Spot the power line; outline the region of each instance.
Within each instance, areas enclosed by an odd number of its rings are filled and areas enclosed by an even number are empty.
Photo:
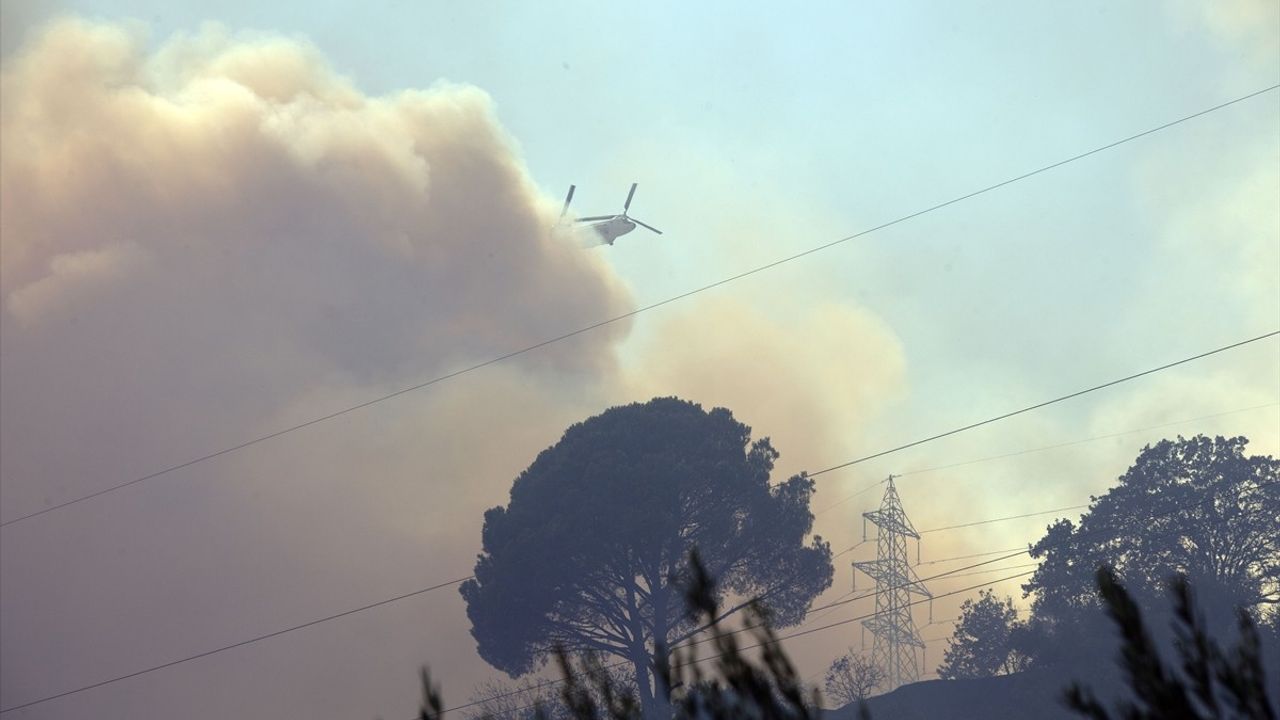
[[[168,662],[92,684],[0,710],[0,713],[7,713],[118,682],[230,650],[358,613],[447,587],[453,586],[473,578],[469,576],[416,590],[383,600],[283,629]]]
[[[490,701],[497,700],[527,692],[531,692],[546,687],[559,684],[565,682],[565,678],[548,679],[529,687],[515,689],[446,709],[445,714],[474,707]],[[865,615],[841,621],[825,626],[795,633],[774,639],[779,641],[808,634],[818,630],[828,629],[871,617],[871,615]],[[837,602],[811,609],[810,613],[822,610],[828,611],[836,606],[872,597],[873,592],[841,602]],[[977,588],[985,587],[1003,582],[1008,578],[977,585],[969,588],[953,591],[935,596],[940,598]],[[690,641],[684,644],[670,648],[671,652],[681,649],[713,641],[716,637],[710,637]],[[733,630],[723,632],[722,635],[735,635],[763,626],[758,623]],[[629,661],[619,661],[605,666],[606,670],[626,665]],[[923,582],[952,573],[948,572],[933,577],[921,579]],[[699,662],[720,657],[720,654],[694,661]],[[579,677],[582,673],[574,673],[573,677]],[[924,600],[910,603],[909,605],[918,604]],[[748,650],[760,645],[742,648]],[[967,568],[958,568],[954,573]],[[672,668],[680,666],[674,664]]]
[[[959,568],[921,579],[922,583],[974,568],[983,566],[1029,553],[1031,549],[1029,544],[1027,548],[992,551],[921,563],[930,564],[953,560],[980,557],[1001,553],[1007,553],[999,557]],[[1088,508],[1087,504],[1058,509],[1025,513],[1017,515],[994,518],[951,526],[919,531],[920,533],[933,532],[994,523],[1053,513],[1064,510]],[[1106,533],[1115,534],[1119,531],[1102,528],[1081,534],[1078,538],[1087,538]],[[824,609],[856,601],[870,594],[845,600],[838,600],[813,610]],[[1149,519],[1154,520],[1174,513],[1188,506],[1175,506],[1169,510],[1152,515]],[[1258,489],[1280,484],[1280,479],[1257,484]],[[1190,505],[1192,507],[1214,500],[1212,492],[1209,496]],[[1163,537],[1178,531],[1175,527],[1173,531],[1162,533],[1154,537]],[[843,552],[847,552],[862,544],[861,542]]]
[[[963,462],[902,472],[900,476],[916,475],[975,464],[984,462],[1051,450],[1133,434],[1196,422],[1244,412],[1280,406],[1280,402],[1269,403],[1242,408],[1140,428],[1102,435],[1051,445],[969,460]]]
[[[808,608],[806,616],[813,613],[824,615],[831,610],[838,607],[872,597],[877,593],[874,589],[851,598],[847,597],[858,591],[852,590],[826,604]],[[918,579],[917,582],[922,583],[954,575],[963,571],[993,563],[1008,558],[998,558],[942,572],[932,576]],[[689,639],[686,643],[673,646],[672,651],[685,647],[708,642],[711,638]],[[730,631],[725,634],[735,634],[759,627],[762,624],[746,625],[738,630]],[[905,585],[890,585],[891,588],[905,587]],[[1014,557],[1023,553],[1015,553],[1008,557]],[[808,622],[817,618],[808,618],[803,622]],[[699,629],[699,633],[710,627]]]
[[[563,683],[564,679],[548,679],[529,687],[519,688],[446,709],[445,713],[454,712],[526,692],[531,692],[552,685]],[[846,600],[847,596],[857,591],[850,591],[833,602],[809,609],[808,613],[821,613],[813,618],[809,618],[804,622],[809,622],[829,613],[837,607],[874,596],[874,590]],[[1005,559],[998,558],[994,560],[982,562],[940,573],[920,580],[920,582],[926,582]],[[712,641],[714,637],[691,640],[683,644],[679,644],[669,649],[672,651]],[[759,623],[721,633],[727,635],[738,634],[763,626]],[[604,666],[608,669],[625,665],[629,661],[621,661]],[[953,591],[936,597],[945,597],[962,591]],[[976,586],[984,587],[1001,581]],[[843,621],[836,624],[842,624],[849,621]]]
[[[912,601],[908,604],[913,606],[927,602],[931,599],[937,599],[951,596],[976,589],[983,588],[1032,574],[1031,570],[988,582],[981,583],[964,588],[939,594],[929,598]],[[874,613],[850,618],[814,628],[789,634],[774,639],[774,643],[807,635],[837,627],[872,617]],[[748,650],[763,646],[768,642],[742,648]]]
[[[247,645],[350,615],[446,587],[459,584],[474,577],[468,576],[459,579],[437,584],[387,599],[294,626],[286,629],[265,634],[207,651],[133,672],[1,710],[0,714],[33,706],[104,686]],[[1007,556],[959,568],[921,580],[922,582],[965,570],[985,565],[1022,554],[1028,551],[1024,550]],[[810,613],[825,610],[856,601],[871,595],[863,595],[810,609]],[[833,555],[833,559],[850,551],[863,544],[865,540]],[[992,519],[984,522],[997,522],[1001,519]]]
[[[1069,510],[1083,509],[1090,506],[1083,504],[1015,515],[992,518],[966,523],[921,530],[920,534],[946,531],[983,525],[1056,513]]]
[[[104,489],[0,523],[2,527],[47,513],[256,445],[397,397],[420,390],[635,316],[831,248],[847,242],[993,191],[1215,112],[1280,88],[1276,84],[1109,143],[899,217],[881,224],[693,289],[534,344],[471,365],[354,405],[185,461]]]
[[[749,650],[830,629],[873,617],[875,613],[868,613],[817,627],[799,631],[777,637],[771,641],[741,648],[743,652]],[[931,600],[952,596],[965,592],[994,585],[1031,574],[1033,572],[1023,572],[1018,574],[935,595],[931,598],[923,598],[907,602],[908,606],[920,605]],[[724,634],[735,634],[761,626],[755,625],[732,631]],[[716,655],[692,661],[696,663],[717,658],[724,655]],[[699,642],[716,639],[710,638]]]
[[[522,692],[529,692],[555,684],[564,683],[564,678],[559,679],[548,679],[529,688],[519,688],[509,692],[496,694],[494,696],[475,701],[469,702],[464,705],[449,708],[444,712],[452,712],[460,710],[465,710],[469,707],[475,707],[489,701],[500,700],[505,697],[509,697]],[[920,580],[920,582],[929,582],[929,580],[935,580],[953,574],[960,573],[961,570],[967,570],[979,567],[1010,559],[1030,552],[1030,547],[1029,549],[1012,552],[1007,555],[966,566],[952,570]],[[967,588],[962,588],[957,591],[953,591],[937,594],[933,598],[938,598],[954,596],[962,592],[968,592],[974,589],[992,587],[992,585],[1008,582],[1015,579],[1026,577],[1033,574],[1034,570],[1029,570],[1024,573],[1014,574],[1009,577],[997,579],[990,582],[971,585]],[[776,642],[780,642],[792,638],[833,628],[869,618],[874,615],[874,611],[873,614],[857,616],[853,618],[838,621],[834,623],[807,630],[776,638]],[[857,597],[852,597],[847,600],[838,600],[834,602],[830,602],[825,605],[810,609],[810,612],[823,611],[823,615],[829,614],[836,607],[858,601],[873,596],[874,592],[862,593]],[[1117,530],[1098,529],[1087,533],[1083,533],[1081,537],[1088,537],[1099,536],[1104,533],[1116,534]],[[1152,515],[1150,519],[1164,518],[1165,515],[1170,515],[1174,512],[1185,509],[1185,507],[1172,507],[1172,509]],[[728,630],[727,634],[739,634],[755,628],[759,628],[759,624],[747,625],[735,630]],[[697,641],[692,641],[685,646],[676,646],[679,647],[685,647],[711,641],[715,638],[704,638]],[[1271,482],[1262,483],[1258,484],[1258,488],[1273,486],[1276,484],[1280,484],[1280,480],[1271,480]],[[1192,506],[1201,505],[1213,499],[1212,495],[1192,504]],[[609,669],[627,664],[627,661],[620,661],[610,665],[604,665]],[[923,598],[923,600],[913,601],[909,605],[919,605],[919,603],[927,602],[930,598]],[[987,555],[1000,551],[977,553],[978,556]],[[1163,537],[1168,536],[1173,532],[1167,532],[1155,537]],[[741,650],[753,650],[754,647],[761,647],[759,646],[749,646]],[[955,623],[956,619],[950,620],[941,620],[945,623]],[[525,710],[534,706],[531,705],[526,707],[517,708],[517,710]],[[720,656],[711,656],[704,660],[709,660]],[[844,594],[841,598],[849,596],[852,592]],[[580,676],[580,674],[576,674],[572,676]],[[699,662],[702,660],[697,660],[694,662]]]
[[[955,569],[947,572],[921,579],[921,582],[926,582],[963,571],[998,562],[1031,552],[1031,547],[989,560]],[[1213,488],[1205,498],[1187,505],[1178,505],[1162,512],[1151,515],[1148,519],[1153,520],[1214,500],[1217,488]],[[1124,531],[1110,528],[1101,528],[1088,532],[1083,532],[1074,539],[1093,537],[1106,534],[1116,535]],[[983,587],[996,584],[1014,578],[1033,574],[1033,570],[1014,576],[982,584],[976,587]],[[1258,489],[1280,484],[1280,479],[1257,484]],[[1179,532],[1180,528],[1175,528],[1153,537],[1165,537]],[[853,602],[861,598],[856,597],[844,601],[832,603],[825,607],[833,607],[837,605]],[[951,592],[934,596],[936,598],[952,595],[959,591]],[[844,624],[851,621],[865,618],[856,618],[835,624]],[[913,603],[918,604],[928,600],[927,598]],[[806,633],[798,633],[787,637],[793,637]],[[993,522],[1001,519],[994,519],[987,522]]]
[[[968,460],[968,461],[904,472],[897,476],[907,476],[920,474],[1039,452],[1124,436],[1131,434],[1181,425],[1243,412],[1279,406],[1280,402],[1275,402],[1230,410],[1166,423],[1080,439],[1067,442]],[[885,481],[879,480],[815,512],[815,516],[825,513],[882,485]],[[837,466],[808,474],[812,476],[825,473],[843,466]]]
[[[862,488],[854,493],[843,498],[842,499],[815,512],[815,517],[831,510],[843,504],[877,488],[885,482],[884,480],[879,480]],[[811,473],[810,476],[815,475]]]
[[[833,555],[833,559],[844,555],[852,551],[863,544],[864,544],[868,541],[864,538],[863,540]]]
[[[986,574],[1030,567],[1037,567],[1041,564],[1038,562],[1025,563],[1001,567],[955,574],[944,579],[951,579]]]
[[[0,710],[0,714],[28,707],[42,703],[57,700],[59,698],[101,687],[113,683],[117,683],[123,680],[134,678],[139,675],[143,675],[177,665],[193,660],[197,660],[217,653],[226,651],[245,646],[271,638],[305,628],[341,618],[348,615],[352,615],[367,610],[371,610],[384,605],[403,600],[436,590],[442,588],[462,583],[473,578],[471,574],[464,578],[460,578],[443,583],[436,584],[429,587],[423,588],[381,601],[341,612],[315,620],[308,621],[299,625],[295,625],[289,628],[270,633],[263,634],[240,642],[234,643],[208,651],[203,652],[177,660],[170,661],[163,664],[153,666],[143,670],[138,670],[128,674],[117,676],[113,678],[74,689],[36,700]],[[984,520],[978,520],[973,523],[966,523],[958,525],[948,525],[948,527],[920,530],[920,533],[942,532],[944,530],[973,527],[973,525],[981,525],[995,523],[1001,523],[1001,521],[1018,519],[1023,518],[1032,518],[1032,516],[1050,514],[1050,512],[1058,512],[1062,510],[1071,510],[1082,509],[1088,505],[1075,505],[1077,506],[1063,507],[1060,509],[1031,512],[1023,512],[1025,514],[1004,516],[1004,518],[991,518]],[[950,575],[954,575],[962,571],[977,568],[1005,560],[1030,552],[1030,548],[1025,548],[1025,550],[1021,550],[993,559],[980,562],[945,571],[945,573],[939,573],[930,577],[920,579],[920,582],[929,582],[929,580],[939,579]],[[861,600],[868,597],[872,597],[872,594],[861,594],[861,596],[852,597],[845,600],[838,600],[822,606],[814,607],[808,611],[813,612],[827,610]],[[1161,518],[1161,516],[1168,515],[1180,510],[1184,510],[1184,507],[1179,506],[1152,516],[1152,518]],[[851,551],[868,541],[861,541],[843,551],[833,554],[832,559]],[[1280,482],[1280,480],[1271,480],[1271,482],[1261,483],[1259,487],[1267,487]],[[1212,497],[1208,497],[1192,505],[1201,505],[1201,503],[1212,500]],[[977,556],[992,555],[999,550],[991,552],[977,553]],[[1101,532],[1101,530],[1095,530],[1091,533],[1085,533],[1085,538]],[[735,632],[741,632],[753,628],[753,626],[748,626],[739,630],[735,630]],[[946,597],[951,592],[935,597]],[[693,644],[705,641],[695,641]],[[497,698],[490,698],[490,700],[497,700]],[[996,582],[1002,582],[1002,580],[996,580]],[[460,707],[472,707],[470,705]],[[458,710],[458,708],[452,708],[452,710]],[[478,701],[475,705],[479,705]]]
[[[918,563],[918,565],[929,565],[958,560],[1011,552],[1021,549],[1016,547],[999,550],[971,554],[938,559]]]
[[[264,634],[227,645],[84,686],[0,710],[0,714],[18,710],[58,699],[185,663],[317,625],[444,588],[453,586],[474,578],[474,576],[464,577],[412,591],[390,598],[313,620],[284,629]],[[834,603],[811,610],[816,611],[834,607],[844,603]],[[940,577],[968,568],[958,568],[934,577]]]
[[[921,579],[921,583],[947,576],[951,576],[961,571],[1012,558],[1029,552],[1029,546],[1025,548],[1013,548],[965,555],[923,562],[917,565],[926,565],[1005,553],[1002,557],[951,570],[947,572]],[[1085,504],[986,519],[967,523],[920,530],[920,534],[945,531],[984,525],[1072,510],[1089,508],[1089,505]],[[826,610],[872,596],[868,594],[844,600],[851,592],[826,605],[811,608],[809,612]],[[868,542],[865,539],[833,555],[833,559],[848,553]],[[995,570],[1012,569],[1024,566],[1011,566]],[[1274,483],[1264,483],[1259,487],[1265,487]],[[869,487],[875,487],[884,482],[882,481]],[[1032,563],[1025,566],[1035,565],[1039,563]],[[980,573],[966,573],[971,575]],[[1166,513],[1154,517],[1159,517]]]
[[[925,583],[945,578],[961,576],[963,572],[1013,558],[1027,553],[1030,549],[1023,549],[1007,555],[942,572],[916,580],[916,582]],[[847,598],[857,590],[848,593],[827,604],[811,608],[806,613],[813,613],[823,611],[821,615],[827,614],[832,609],[872,597],[876,594],[877,590],[870,590],[854,597]],[[691,640],[684,645],[678,645],[671,648],[672,652],[677,649],[707,642],[715,638],[704,638],[699,640]],[[747,625],[736,630],[728,631],[721,634],[736,634],[760,627],[763,625],[759,623],[752,625]],[[985,573],[1014,569],[1021,566],[1011,566],[980,571]],[[890,586],[893,588],[906,587],[902,584]],[[970,572],[963,575],[974,575],[980,573]],[[1038,565],[1040,563],[1031,563],[1024,566]],[[809,618],[806,622],[817,618]]]
[[[974,589],[991,587],[995,585],[1034,574],[1034,570],[1029,570],[1007,577],[998,579],[985,583],[980,583],[953,591],[937,594],[931,598],[922,598],[922,600],[911,601],[908,606],[912,606],[940,598],[953,596],[962,592],[968,592]],[[829,629],[874,617],[874,612],[871,614],[858,616],[844,620],[810,629],[803,630],[776,638],[775,637],[773,642],[781,642],[787,639],[795,638]],[[1027,550],[1023,550],[1012,552],[1007,555],[969,565],[964,568],[958,568],[923,579],[919,582],[927,582],[951,575],[958,577],[961,570],[968,570],[980,566],[1011,559],[1011,558],[1031,552],[1029,547]],[[825,610],[828,612],[838,606],[872,597],[875,591],[864,593],[857,597],[852,597],[847,600],[839,600],[809,611],[820,610]],[[485,698],[485,700],[477,701],[461,706],[449,708],[449,711],[458,710],[468,707],[473,707],[488,700],[499,700],[504,697],[508,697],[516,692],[499,694],[491,698]],[[1116,534],[1120,530],[1108,530],[1104,528],[1085,533],[1079,537],[1090,537],[1097,536],[1104,533]],[[1174,512],[1185,509],[1185,506],[1176,506],[1169,510],[1152,515],[1151,519],[1161,518],[1166,515],[1170,515]],[[732,634],[743,633],[755,628],[759,628],[760,624],[746,625],[736,630],[731,630],[725,634]],[[1258,484],[1258,488],[1263,488],[1280,484],[1280,480],[1270,480],[1270,482],[1262,483]],[[559,680],[549,680],[538,685],[538,687],[544,687],[549,684],[555,684],[563,682],[563,679]],[[1211,495],[1203,500],[1191,503],[1193,507],[1213,500],[1213,496]],[[692,642],[688,644],[698,644],[711,641],[717,638],[705,638]],[[760,647],[767,643],[760,643],[747,647],[741,649],[745,651]],[[711,656],[696,660],[693,662],[700,662],[706,660],[712,660],[723,655]],[[1155,537],[1165,537],[1177,531],[1171,529],[1170,532],[1162,533]],[[1016,569],[1023,565],[1006,568],[991,569],[991,571]],[[625,665],[627,661],[623,661],[606,667],[614,667]],[[942,620],[942,623],[955,623],[958,619]],[[992,555],[993,552],[1001,552],[999,551],[993,551],[984,553],[977,553],[977,555]],[[1033,562],[1024,566],[1039,565],[1039,562]],[[969,575],[980,574],[978,573],[967,573]],[[520,710],[526,710],[526,708],[520,708]],[[845,593],[845,596],[851,593]]]
[[[148,668],[2,710],[0,714],[32,706],[142,675],[288,633],[443,588],[459,584],[474,577],[468,576],[414,591],[298,625]],[[1068,507],[989,519],[956,525],[922,530],[921,534],[994,523],[1068,510],[1088,507],[1086,504]],[[927,582],[1029,553],[1030,548],[1025,548],[988,560],[964,566],[923,578],[920,582]],[[810,609],[809,612],[827,611],[872,596],[872,592],[847,599],[849,592],[842,599]],[[921,563],[926,564],[997,554],[1001,550]],[[866,542],[865,540],[833,555],[833,559],[849,552]],[[1152,516],[1161,517],[1184,508],[1175,506],[1172,510]],[[1280,482],[1273,481],[1258,485],[1264,487]],[[757,626],[748,626],[734,632],[741,632]],[[474,706],[465,705],[453,710]],[[1208,501],[1211,497],[1197,504]]]
[[[965,523],[919,530],[919,534],[933,533],[984,525],[1026,518],[1072,510],[1087,509],[1089,504],[1076,505],[1006,516],[991,518]],[[916,565],[925,565],[946,562],[950,560],[964,559],[992,554],[1006,551],[995,551],[988,553],[981,553],[921,562]],[[865,539],[833,555],[833,559],[848,553],[867,542]]]
[[[874,613],[839,621],[823,626],[773,638],[763,642],[741,648],[738,652],[744,652],[822,631],[828,630],[872,617]],[[524,688],[507,693],[443,710],[444,714],[475,706],[494,699],[498,699],[522,692],[526,692],[564,682],[564,678],[547,681],[529,688]],[[990,582],[978,584],[934,596],[936,598],[943,598],[986,587],[1031,574],[1031,571],[998,579]],[[724,657],[729,653],[720,653],[702,658],[696,658],[690,661],[671,665],[672,670]],[[607,670],[627,663],[625,661],[604,666]],[[513,709],[517,712],[534,708],[535,704]],[[928,598],[909,602],[911,606],[927,602]],[[582,673],[575,673],[572,677],[579,677]]]
[[[936,574],[928,577],[919,579],[920,584],[943,578],[958,573],[1009,559],[1028,553],[1029,549],[1024,549],[1003,556]],[[874,597],[874,591],[869,591],[861,595],[842,600],[837,600],[815,609],[826,609],[848,604],[870,597]]]
[[[1087,394],[1201,359],[1255,342],[1280,335],[1280,330],[1276,330],[1264,334],[1130,375],[1019,409],[895,447],[808,474],[812,477],[855,465],[900,451],[993,423]]]

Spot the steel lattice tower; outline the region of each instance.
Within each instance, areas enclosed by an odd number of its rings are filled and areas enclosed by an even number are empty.
[[[925,646],[916,628],[911,611],[912,595],[931,598],[931,594],[918,578],[908,561],[907,538],[920,538],[903,509],[894,484],[894,476],[890,474],[880,509],[863,513],[865,541],[867,520],[878,527],[877,560],[853,563],[855,572],[859,570],[873,579],[876,585],[875,615],[861,624],[873,633],[872,662],[884,670],[886,686],[882,689],[887,692],[903,684],[918,681],[920,672],[915,649],[924,650]]]

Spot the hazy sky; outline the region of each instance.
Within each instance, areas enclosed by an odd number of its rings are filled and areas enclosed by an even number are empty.
[[[4,81],[0,154],[0,443],[0,517],[8,520],[433,377],[807,249],[1280,82],[1280,9],[1270,0],[1146,3],[835,3],[783,9],[731,4],[300,3],[0,0]],[[1280,327],[1280,92],[1274,91],[1158,134],[563,343],[248,449],[0,529],[0,706],[8,707],[469,574],[484,509],[505,501],[512,478],[569,425],[614,404],[669,394],[728,408],[781,450],[780,473],[814,470]],[[1255,452],[1280,453],[1280,343],[1269,341],[819,479],[818,510],[895,471],[906,508],[920,529],[1084,503],[1113,483],[1144,443],[1178,433],[1248,434]],[[475,654],[461,600],[451,588],[10,714],[14,718],[406,718],[415,711],[417,665],[430,663],[454,705],[493,672]],[[547,231],[571,182],[581,215],[618,210],[632,181],[641,183],[631,211],[666,234],[635,233],[588,251]],[[925,536],[924,559],[1018,546],[1039,536],[1051,515]],[[816,529],[840,551],[861,538],[861,513],[879,502],[874,490],[817,517]],[[816,673],[859,636],[855,624],[792,643],[805,674]],[[1228,412],[1211,419],[913,476],[912,471]],[[865,546],[838,559],[830,600],[850,589],[849,560],[870,558]],[[935,584],[938,593],[982,581],[968,576]],[[956,597],[934,607],[937,619],[955,615]],[[823,620],[870,611],[864,601]]]

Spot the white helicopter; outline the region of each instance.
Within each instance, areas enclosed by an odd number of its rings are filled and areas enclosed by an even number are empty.
[[[627,213],[638,184],[633,183],[628,194],[621,214],[584,217],[574,220],[579,223],[590,223],[589,227],[600,237],[600,242],[591,244],[604,244],[613,245],[617,238],[630,232],[638,225],[658,234],[663,233],[659,230],[634,218],[629,217]],[[571,185],[568,192],[561,215],[562,222],[573,197],[576,186]]]

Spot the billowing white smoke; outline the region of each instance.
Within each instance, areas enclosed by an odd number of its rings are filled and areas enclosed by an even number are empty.
[[[261,432],[264,417],[319,384],[391,388],[538,341],[627,309],[627,296],[599,258],[550,234],[556,208],[537,194],[482,90],[456,84],[369,98],[327,67],[314,48],[288,39],[231,37],[217,29],[171,41],[149,54],[143,37],[118,27],[69,20],[55,23],[4,66],[0,225],[3,235],[4,477],[14,493],[37,481],[55,502],[64,495],[56,486],[93,475],[121,477]],[[620,325],[520,360],[546,370],[598,376],[613,367],[612,345],[627,329]]]

